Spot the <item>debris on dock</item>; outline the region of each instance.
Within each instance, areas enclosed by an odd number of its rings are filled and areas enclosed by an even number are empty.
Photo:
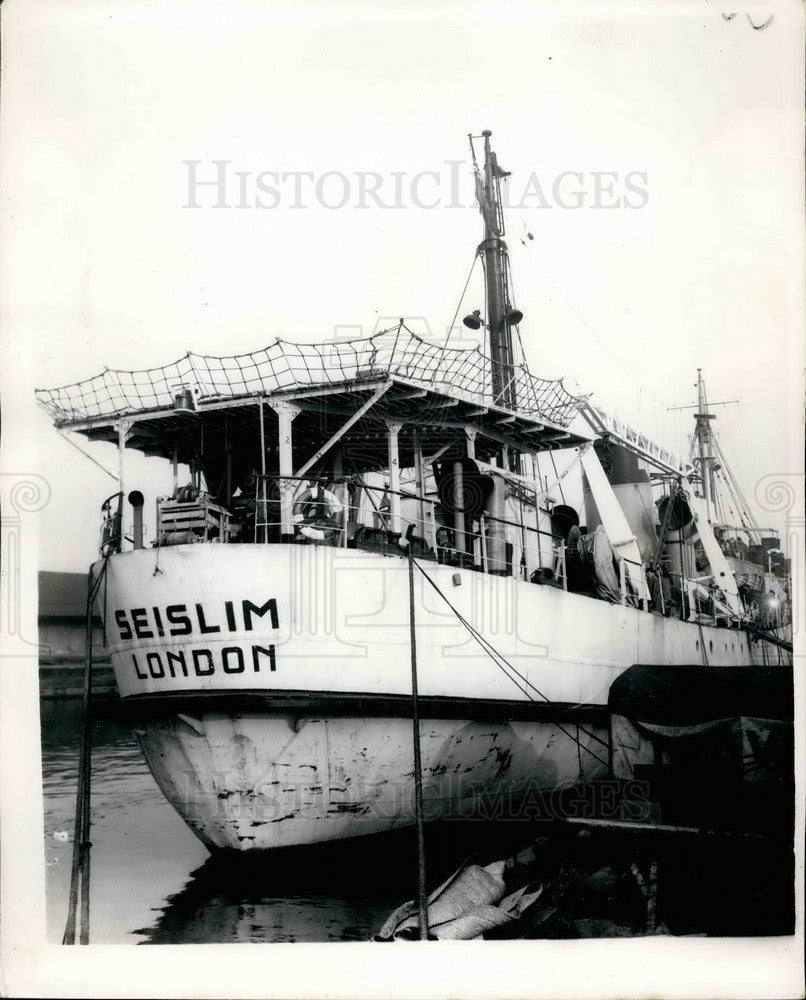
[[[616,825],[559,821],[549,832],[506,859],[483,866],[472,864],[458,871],[429,896],[429,926],[432,938],[557,939],[656,935],[761,936],[794,933],[794,857],[790,838],[706,832],[702,830],[626,823]],[[375,941],[414,940],[419,936],[416,901],[408,902],[394,911],[375,935]]]
[[[509,893],[503,875],[506,863],[501,861],[486,866],[470,865],[457,871],[428,897],[429,931],[432,938],[443,940],[467,940],[479,937],[492,930],[517,921],[536,901],[542,893],[542,886],[528,883]],[[388,941],[398,939],[414,940],[419,938],[419,921],[416,902],[412,900],[404,904],[392,913],[375,937],[375,941]]]

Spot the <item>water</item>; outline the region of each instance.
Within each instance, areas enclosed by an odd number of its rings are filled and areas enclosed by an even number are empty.
[[[417,892],[414,831],[410,830],[276,854],[268,859],[233,862],[212,857],[165,800],[153,780],[130,730],[114,720],[111,706],[99,704],[93,730],[91,928],[91,943],[319,942],[369,940],[391,911]],[[81,706],[78,700],[42,701],[42,736],[48,939],[60,943],[66,918],[71,864]],[[482,842],[505,858],[508,841],[489,837],[488,824],[471,824],[471,828],[439,824],[429,826],[429,883],[439,882],[470,857]]]
[[[111,704],[99,706],[93,733],[91,943],[206,943],[368,941],[398,904],[415,896],[417,880],[415,837],[411,829],[371,837],[230,860],[211,856],[163,798],[145,765],[131,731],[114,720]],[[735,840],[731,855],[720,841],[676,840],[664,848],[655,835],[645,844],[617,833],[579,838],[574,830],[558,832],[544,822],[440,822],[426,826],[428,884],[432,889],[465,863],[508,858],[540,838],[535,863],[511,889],[537,878],[546,882],[545,912],[539,910],[522,933],[526,937],[611,936],[642,933],[644,902],[630,873],[632,860],[660,858],[659,898],[668,933],[723,935],[791,934],[794,923],[792,823],[781,824],[784,834],[771,841]],[[42,702],[43,761],[48,940],[60,943],[67,913],[81,705],[77,700]],[[613,898],[601,888],[612,882],[623,887]],[[780,801],[792,802],[786,787]]]
[[[294,873],[286,863],[233,864],[212,858],[164,799],[153,780],[130,730],[116,722],[102,709],[93,729],[92,818],[91,941],[98,943],[366,940],[406,895],[406,888],[395,884],[384,892],[343,867],[332,869],[325,858],[314,858]],[[42,714],[43,788],[45,825],[48,940],[60,942],[66,917],[69,889],[81,706],[77,700],[43,701]]]

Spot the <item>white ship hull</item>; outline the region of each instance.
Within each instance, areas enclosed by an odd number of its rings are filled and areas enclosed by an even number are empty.
[[[179,546],[115,554],[109,562],[105,602],[106,635],[118,686],[156,781],[185,821],[211,849],[259,850],[376,833],[414,822],[408,572],[404,559],[348,549],[276,544]],[[687,623],[544,586],[423,562],[425,570],[451,603],[522,677],[508,673],[480,648],[444,601],[418,573],[415,603],[425,810],[427,819],[491,809],[605,773],[608,762],[605,707],[612,679],[633,663],[735,665],[753,662],[745,632]]]

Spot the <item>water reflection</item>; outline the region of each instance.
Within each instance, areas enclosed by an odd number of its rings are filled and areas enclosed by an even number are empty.
[[[193,874],[187,885],[178,893],[169,897],[155,926],[138,931],[150,943],[206,943],[362,941],[368,939],[400,900],[388,890],[374,898],[359,873],[354,874],[350,884],[337,889],[330,885],[316,884],[305,870],[283,878],[274,866],[234,866],[220,859],[211,858]]]
[[[328,845],[273,852],[265,858],[228,859],[223,856],[212,857],[193,873],[188,884],[169,898],[154,926],[137,931],[150,943],[367,941],[377,931],[392,910],[416,892],[416,844],[414,830],[408,829]],[[429,882],[439,882],[466,861],[509,849],[515,831],[509,830],[507,837],[491,836],[490,824],[445,823],[428,825],[427,858]]]
[[[132,943],[137,928],[148,922],[155,908],[164,902],[166,895],[180,889],[191,870],[201,864],[208,853],[170,807],[156,787],[130,730],[116,721],[109,705],[98,703],[93,722],[91,943]],[[66,918],[72,850],[81,709],[79,700],[44,700],[41,706],[44,827],[46,868],[47,935],[50,943],[60,943]]]

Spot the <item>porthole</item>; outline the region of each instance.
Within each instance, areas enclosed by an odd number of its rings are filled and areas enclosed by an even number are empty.
[[[714,647],[713,646],[713,641],[711,640],[709,640],[709,648],[710,652],[713,652]]]
[[[700,644],[698,639],[695,644],[695,650],[698,651],[699,651],[700,647]]]

